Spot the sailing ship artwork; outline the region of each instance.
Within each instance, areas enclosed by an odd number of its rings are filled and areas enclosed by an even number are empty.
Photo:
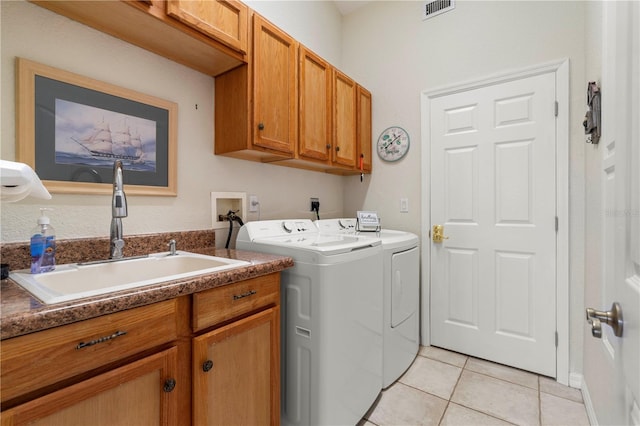
[[[143,118],[56,98],[55,105],[55,160],[57,164],[83,165],[93,167],[112,167],[115,160],[121,160],[126,166],[128,170],[147,172],[156,172],[156,122]]]

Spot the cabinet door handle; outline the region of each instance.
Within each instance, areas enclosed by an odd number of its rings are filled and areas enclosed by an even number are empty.
[[[87,342],[81,342],[77,344],[76,349],[80,349],[98,344],[104,342],[111,340],[123,335],[125,335],[128,333],[125,331],[116,331],[116,332],[110,335],[101,337]]]
[[[213,367],[213,362],[210,360],[208,360],[203,363],[202,368],[204,372],[209,372]]]
[[[233,300],[236,300],[241,299],[246,297],[251,296],[257,293],[255,290],[249,290],[248,292],[237,295],[233,295]]]
[[[258,129],[260,130],[264,130],[265,127],[263,123],[259,123],[258,125]]]
[[[168,393],[173,391],[176,385],[176,380],[172,378],[168,379],[167,379],[164,384],[163,391]]]
[[[338,147],[337,145],[335,149],[336,151],[337,153],[340,149],[339,145]]]

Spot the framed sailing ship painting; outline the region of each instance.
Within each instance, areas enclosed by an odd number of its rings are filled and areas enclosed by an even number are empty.
[[[124,167],[125,189],[129,195],[177,196],[176,144],[177,134],[177,105],[171,102],[24,59],[17,58],[16,160],[31,165],[50,192],[84,194],[111,194],[113,165],[116,160],[121,160]]]

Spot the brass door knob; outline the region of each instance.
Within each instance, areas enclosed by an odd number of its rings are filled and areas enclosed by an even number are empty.
[[[449,237],[443,235],[443,225],[433,225],[432,234],[432,239],[434,243],[442,243],[444,239],[449,239]]]

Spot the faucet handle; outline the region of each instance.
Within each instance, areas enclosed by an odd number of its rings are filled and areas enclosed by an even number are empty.
[[[112,206],[112,217],[117,218],[123,218],[128,216],[126,196],[124,190],[123,169],[122,160],[115,160],[113,168],[113,183]]]
[[[176,255],[176,241],[175,239],[171,239],[168,244],[170,253],[170,255]]]

